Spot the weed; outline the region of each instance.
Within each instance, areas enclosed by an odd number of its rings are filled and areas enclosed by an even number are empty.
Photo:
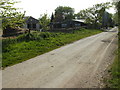
[[[2,60],[2,66],[3,68],[9,66],[19,63],[34,57],[38,55],[40,55],[47,52],[62,46],[68,43],[71,43],[82,38],[90,36],[101,32],[100,30],[91,30],[84,29],[80,30],[74,31],[74,33],[57,33],[51,32],[53,33],[47,32],[40,32],[34,33],[36,32],[29,34],[25,34],[21,35],[14,39],[6,39],[2,41],[3,45],[2,50],[3,48],[2,55],[3,55]]]

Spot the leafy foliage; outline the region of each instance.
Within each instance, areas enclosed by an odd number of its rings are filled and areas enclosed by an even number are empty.
[[[120,81],[120,66],[119,68],[120,64],[120,1],[112,3],[115,5],[116,9],[115,17],[116,21],[119,26],[118,39],[118,48],[116,56],[114,61],[112,65],[110,71],[109,69],[111,76],[112,77],[108,79],[110,80],[106,81],[108,82],[108,86],[106,87],[113,88],[117,88],[115,89],[120,90],[120,83],[119,85]]]
[[[102,18],[106,9],[109,9],[111,6],[110,2],[106,2],[108,3],[104,3],[93,5],[93,7],[83,10],[81,10],[77,15],[76,13],[77,18],[84,19],[86,20],[86,22],[91,24],[95,26],[93,27],[96,27],[102,25]]]
[[[54,21],[56,22],[60,22],[64,20],[69,20],[74,18],[74,9],[70,7],[64,6],[60,6],[56,8],[55,11],[55,17]]]
[[[2,24],[3,30],[10,28],[14,28],[22,25],[20,24],[24,22],[23,18],[25,14],[25,11],[24,13],[17,11],[18,9],[13,7],[14,4],[19,3],[13,0],[0,0],[0,7],[1,11],[0,9],[0,15],[2,19]]]
[[[40,24],[43,30],[48,30],[50,28],[48,26],[50,22],[50,19],[49,19],[47,14],[43,14],[45,15],[41,15],[39,19]]]
[[[116,12],[113,16],[113,20],[114,20],[116,25],[118,25],[118,12]]]

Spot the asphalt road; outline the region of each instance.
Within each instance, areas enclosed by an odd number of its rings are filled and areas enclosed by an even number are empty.
[[[117,28],[115,28],[108,32],[103,32],[99,34],[88,37],[77,41],[71,44],[66,45],[60,48],[56,49],[52,51],[36,57],[19,64],[9,67],[5,68],[2,72],[2,80],[3,80],[2,84],[3,88],[87,88],[102,87],[101,82],[102,76],[107,67],[113,62],[114,54],[114,53],[117,48]]]

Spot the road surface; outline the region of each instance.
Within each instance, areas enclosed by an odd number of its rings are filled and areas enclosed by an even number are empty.
[[[62,47],[49,52],[31,59],[19,64],[9,67],[5,68],[2,72],[2,77],[3,81],[2,84],[3,88],[88,88],[101,87],[101,82],[104,72],[109,65],[113,62],[114,54],[114,53],[117,48],[117,28],[115,28],[108,32],[103,32],[99,34],[95,35],[82,39],[70,44],[66,45]]]

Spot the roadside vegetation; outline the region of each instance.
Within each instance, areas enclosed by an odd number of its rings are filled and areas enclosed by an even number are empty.
[[[47,52],[62,46],[66,44],[71,43],[75,41],[92,35],[102,32],[101,30],[95,30],[79,29],[81,30],[77,30],[70,33],[66,33],[58,32],[60,33],[50,32],[34,32],[30,34],[25,34],[21,35],[16,38],[12,39],[3,39],[2,44],[3,44],[2,51],[3,52],[2,55],[3,55],[2,58],[2,67],[5,68],[5,67],[13,65],[24,61],[34,57],[38,55],[40,55]]]
[[[109,74],[109,78],[107,77],[108,78],[106,82],[105,80],[106,84],[106,87],[109,88],[118,88],[118,90],[120,90],[120,66],[119,68],[120,64],[120,59],[119,61],[120,55],[120,47],[116,53],[116,56],[112,65],[111,64],[109,71],[108,69]],[[120,46],[120,42],[118,42],[119,48]]]
[[[112,88],[117,88],[117,90],[120,90],[120,1],[116,3],[115,2],[116,9],[117,7],[117,13],[116,11],[117,14],[115,18],[118,20],[116,20],[118,24],[119,33],[118,31],[118,50],[116,54],[116,56],[114,62],[111,66],[111,69],[109,70],[110,74],[110,77],[108,81],[107,80],[107,84],[108,82],[107,87]]]

